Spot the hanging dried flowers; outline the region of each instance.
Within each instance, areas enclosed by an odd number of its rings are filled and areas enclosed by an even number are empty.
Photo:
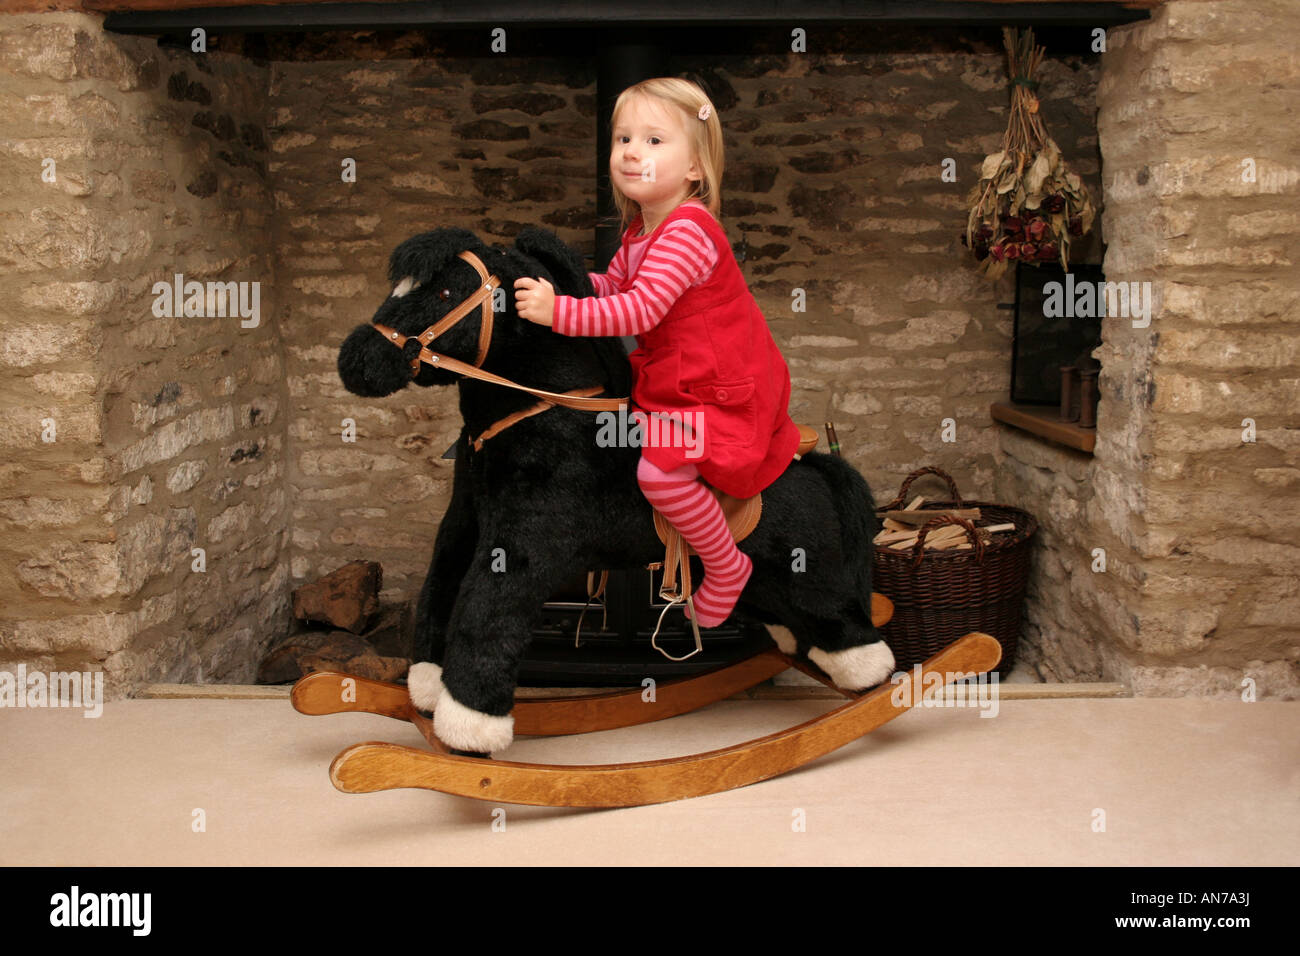
[[[1012,88],[1010,118],[1001,150],[984,158],[979,184],[970,192],[971,211],[961,242],[973,251],[983,275],[991,281],[999,278],[1013,261],[1035,263],[1057,261],[1068,272],[1070,240],[1088,233],[1096,215],[1089,194],[1078,175],[1068,169],[1055,142],[1047,134],[1039,112],[1034,76],[1046,49],[1034,45],[1032,29],[1022,32],[1012,28],[1003,28]]]

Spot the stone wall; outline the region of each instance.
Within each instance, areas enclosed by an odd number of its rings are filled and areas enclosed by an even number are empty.
[[[1049,680],[1123,680],[1138,694],[1239,696],[1248,677],[1261,697],[1300,697],[1296,634],[1300,611],[1297,485],[1300,379],[1300,284],[1288,246],[1300,231],[1296,208],[1300,127],[1287,119],[1300,71],[1292,41],[1300,29],[1300,7],[1288,2],[1176,2],[1155,10],[1151,22],[1111,30],[1098,93],[1098,128],[1104,161],[1107,280],[1151,282],[1157,306],[1149,329],[1117,316],[1103,323],[1101,394],[1095,458],[1047,446],[1010,429],[1000,435],[998,496],[1022,502],[1045,519],[1030,603],[1026,655]],[[1105,573],[1093,571],[1096,548],[1105,550]]]
[[[160,49],[155,40],[104,35],[98,17],[69,14],[0,17],[0,242],[0,387],[6,412],[0,436],[5,460],[0,466],[0,667],[105,670],[112,697],[154,680],[251,681],[261,649],[287,625],[288,517],[283,461],[286,435],[284,375],[275,314],[278,297],[267,234],[271,204],[264,118],[267,69],[239,56]],[[190,281],[259,282],[260,325],[244,329],[241,317],[215,317],[216,301],[202,303],[201,315],[157,316],[155,282]]]
[[[0,667],[105,668],[115,695],[152,680],[250,680],[262,648],[285,630],[289,588],[356,558],[382,561],[388,600],[416,595],[450,491],[450,468],[439,457],[459,431],[453,390],[410,390],[383,400],[360,400],[341,389],[335,368],[338,345],[387,295],[386,257],[404,237],[440,226],[461,226],[501,244],[538,222],[589,254],[594,249],[596,105],[592,62],[552,57],[446,56],[422,37],[318,36],[264,60],[216,50],[201,55],[102,32],[97,15],[59,14],[0,16],[0,285],[0,361],[5,463],[0,464]],[[1258,677],[1261,695],[1295,694],[1295,506],[1296,286],[1283,243],[1295,230],[1295,126],[1284,119],[1297,68],[1284,40],[1298,27],[1291,5],[1172,1],[1147,24],[1112,30],[1104,57],[1051,56],[1039,80],[1049,129],[1104,207],[1097,234],[1078,253],[1094,262],[1105,234],[1107,278],[1153,282],[1159,311],[1146,331],[1106,320],[1097,456],[1069,452],[989,421],[988,406],[1008,394],[1011,284],[980,281],[956,240],[982,157],[999,146],[1008,108],[1002,50],[986,38],[914,30],[906,43],[877,53],[683,57],[669,65],[706,83],[723,119],[728,153],[722,220],[794,376],[793,415],[807,424],[835,420],[846,454],[886,501],[911,469],[934,463],[956,475],[966,495],[1021,504],[1043,522],[1022,655],[1047,678],[1128,680],[1138,693],[1235,693],[1244,673]],[[237,317],[155,316],[154,282],[185,279],[260,283],[260,324],[244,329]],[[1244,158],[1256,161],[1257,182],[1240,183]],[[1242,419],[1256,421],[1257,442],[1241,442]],[[959,170],[955,184],[939,178],[946,158]],[[941,440],[945,418],[956,421],[957,442]],[[1107,552],[1107,571],[1092,572],[1095,548]],[[45,158],[56,161],[54,181],[40,179]]]

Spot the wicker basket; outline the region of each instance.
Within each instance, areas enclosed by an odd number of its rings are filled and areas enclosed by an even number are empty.
[[[893,600],[896,613],[880,633],[895,655],[897,670],[909,670],[971,631],[985,632],[998,640],[1004,652],[997,673],[1004,678],[1014,666],[1030,565],[1031,540],[1037,528],[1037,520],[1027,511],[993,503],[962,500],[953,479],[941,469],[930,467],[912,472],[903,483],[896,499],[881,510],[902,509],[913,480],[930,473],[945,480],[952,495],[948,501],[926,502],[920,510],[979,507],[982,521],[989,524],[1015,523],[1015,531],[981,536],[970,522],[951,516],[938,516],[923,527],[917,544],[909,550],[874,547],[873,588]],[[966,527],[972,550],[923,550],[925,534],[947,523]]]

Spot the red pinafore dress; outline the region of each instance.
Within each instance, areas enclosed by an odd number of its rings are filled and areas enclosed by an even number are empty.
[[[707,483],[740,499],[753,496],[771,484],[791,463],[799,442],[798,429],[787,412],[791,388],[788,368],[741,273],[724,231],[705,207],[685,202],[662,221],[648,240],[651,244],[666,225],[684,217],[700,225],[716,245],[719,260],[710,277],[685,291],[657,326],[636,337],[638,347],[629,357],[634,377],[632,405],[650,415],[683,413],[681,421],[704,425],[689,447],[683,442],[642,445],[642,456],[665,471],[694,464]],[[642,218],[636,218],[622,238],[625,247],[642,229]],[[632,288],[634,276],[627,277],[619,292]]]

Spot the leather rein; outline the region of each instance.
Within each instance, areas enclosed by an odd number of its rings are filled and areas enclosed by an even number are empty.
[[[558,405],[580,410],[599,411],[616,411],[627,405],[629,398],[597,398],[589,397],[605,390],[603,386],[591,386],[560,393],[524,386],[480,368],[487,356],[493,328],[492,296],[501,283],[499,277],[489,274],[481,260],[467,249],[457,255],[478,271],[482,283],[472,294],[418,336],[405,336],[392,328],[375,322],[374,327],[399,349],[403,349],[408,341],[414,339],[422,346],[417,356],[410,361],[413,379],[419,374],[421,363],[479,380],[526,392],[542,399],[539,403],[498,420],[471,442],[475,450],[480,450],[485,441],[521,420]],[[477,307],[481,309],[481,320],[477,354],[473,365],[429,349],[430,343],[471,313]],[[404,278],[393,295],[403,295],[419,285]]]

